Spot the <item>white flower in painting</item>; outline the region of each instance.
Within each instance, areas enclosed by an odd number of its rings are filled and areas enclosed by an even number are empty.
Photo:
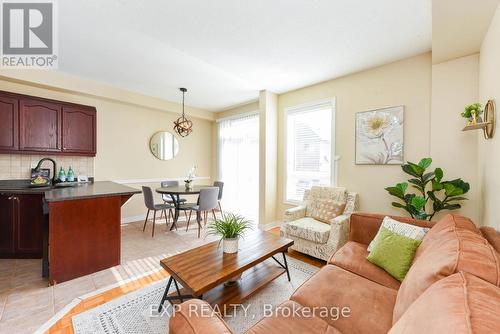
[[[365,128],[364,134],[369,138],[375,139],[376,138],[381,138],[384,134],[385,129],[391,125],[391,121],[386,114],[375,114],[368,117],[364,120],[364,130]]]

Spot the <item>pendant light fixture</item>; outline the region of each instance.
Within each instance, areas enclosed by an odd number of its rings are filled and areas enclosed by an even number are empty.
[[[185,117],[185,94],[188,90],[185,88],[179,88],[182,93],[182,116],[177,119],[174,123],[174,129],[181,137],[185,137],[189,135],[192,131],[192,129],[193,123]]]

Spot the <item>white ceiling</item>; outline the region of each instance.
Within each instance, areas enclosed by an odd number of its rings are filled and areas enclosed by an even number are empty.
[[[215,111],[258,98],[258,90],[266,89],[280,93],[429,51],[431,47],[431,0],[180,0],[67,0],[59,2],[59,70],[133,91],[178,102],[181,97],[177,87],[187,87],[186,104]]]

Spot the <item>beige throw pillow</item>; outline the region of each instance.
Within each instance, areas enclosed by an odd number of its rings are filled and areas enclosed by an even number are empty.
[[[333,200],[329,199],[320,199],[313,202],[309,204],[309,216],[317,220],[325,223],[329,223],[334,218],[342,214],[347,203]]]

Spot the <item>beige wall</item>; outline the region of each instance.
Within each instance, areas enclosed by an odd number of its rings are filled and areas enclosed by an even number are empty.
[[[72,92],[55,88],[11,80],[4,77],[0,82],[0,90],[8,91],[94,106],[97,108],[97,155],[94,160],[94,175],[97,180],[128,180],[132,186],[140,188],[140,180],[149,179],[184,178],[189,170],[195,163],[198,167],[198,175],[209,179],[196,181],[200,183],[207,183],[211,181],[213,164],[212,127],[213,121],[209,119],[193,118],[194,130],[190,136],[183,138],[177,136],[180,144],[179,154],[172,160],[166,161],[157,160],[149,151],[148,144],[151,135],[157,131],[164,130],[171,131],[173,122],[180,114],[161,111],[162,102],[156,99],[149,100],[144,96],[130,104],[126,97],[123,104],[119,100],[124,93],[112,95],[112,98]],[[141,195],[136,195],[123,207],[122,218],[138,217],[145,214]],[[95,83],[93,87],[86,80],[84,89],[99,91],[100,84]],[[211,114],[198,110],[197,115],[209,118]],[[80,79],[74,79],[67,84],[77,87]],[[169,103],[164,104],[170,108],[180,110],[180,106]],[[156,182],[150,186],[159,186]],[[144,107],[137,104],[144,102]]]
[[[500,230],[500,219],[497,211],[500,206],[500,195],[499,191],[500,187],[500,136],[497,128],[495,136],[489,140],[482,139],[482,134],[478,134],[478,161],[479,165],[478,176],[481,198],[479,210],[481,217],[481,222],[485,225],[490,225],[495,227]],[[497,7],[496,12],[482,45],[480,54],[479,89],[479,96],[481,103],[485,104],[488,99],[495,99],[498,108],[500,103],[500,7]],[[497,109],[496,116],[499,114]]]
[[[393,209],[390,204],[392,199],[383,188],[404,180],[405,176],[399,166],[370,166],[354,164],[355,140],[355,116],[356,112],[391,106],[405,105],[405,123],[404,130],[405,146],[404,159],[414,161],[429,155],[429,128],[431,101],[431,54],[427,53],[418,56],[330,81],[283,94],[279,96],[279,118],[278,195],[279,217],[288,206],[283,203],[284,148],[284,114],[285,108],[317,100],[336,97],[336,155],[340,156],[338,175],[339,185],[360,193],[360,209],[365,211],[402,214],[403,212]]]
[[[478,54],[432,65],[432,107],[430,127],[431,131],[430,138],[431,148],[430,155],[433,159],[434,165],[443,168],[445,175],[445,179],[461,178],[471,184],[471,189],[467,196],[470,200],[462,202],[462,208],[461,213],[471,218],[475,221],[479,222],[478,201],[477,163],[476,158],[477,152],[477,133],[473,131],[461,132],[466,122],[459,114],[465,106],[478,101],[479,58]]]

